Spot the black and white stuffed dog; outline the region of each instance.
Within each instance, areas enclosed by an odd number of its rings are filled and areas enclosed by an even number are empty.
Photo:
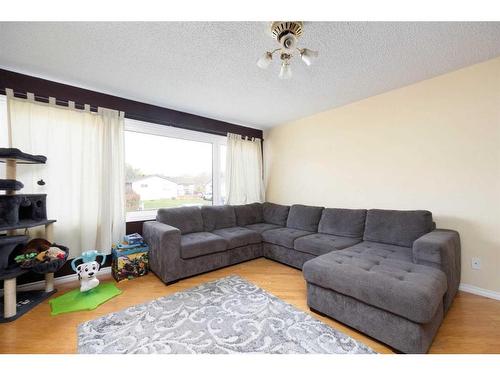
[[[91,290],[99,285],[99,280],[95,277],[100,267],[98,262],[93,261],[91,262],[83,263],[77,266],[77,272],[79,280],[81,285],[80,290],[81,292],[85,292]]]

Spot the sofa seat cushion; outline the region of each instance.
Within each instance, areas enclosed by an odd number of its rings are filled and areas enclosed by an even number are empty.
[[[181,256],[183,259],[187,259],[209,254],[225,251],[227,248],[227,241],[223,238],[210,232],[197,232],[184,235],[181,236]]]
[[[301,205],[297,204],[291,206],[288,216],[286,224],[287,227],[301,230],[313,232],[317,232],[319,222],[323,211],[323,207]]]
[[[283,227],[278,225],[266,223],[255,223],[257,224],[252,224],[245,226],[245,228],[261,233],[268,230],[281,228]]]
[[[279,245],[293,249],[294,247],[294,242],[297,238],[308,235],[313,234],[312,232],[290,228],[279,228],[277,229],[268,230],[262,233],[263,242],[264,241],[272,244]]]
[[[260,223],[264,221],[263,216],[263,209],[261,203],[253,203],[251,204],[241,205],[237,205],[233,206],[235,212],[236,218],[236,222],[238,226],[242,227],[253,224]]]
[[[412,211],[388,210],[372,209],[367,212],[364,235],[363,237],[365,241],[370,241],[379,242],[401,246],[412,247],[414,241],[425,234],[431,232],[434,228],[434,224],[431,212],[422,210]]]
[[[251,230],[246,228],[240,227],[232,227],[230,228],[218,229],[211,232],[223,238],[227,241],[228,245],[228,249],[230,249],[246,245],[259,243],[262,241],[262,237],[260,233]]]
[[[349,296],[365,303],[401,316],[417,323],[429,323],[435,315],[438,308],[442,308],[443,297],[447,287],[446,275],[441,271],[431,267],[419,265],[400,260],[380,257],[378,261],[373,256],[372,252],[365,252],[357,253],[347,249],[328,253],[310,260],[303,265],[303,273],[307,282]]]
[[[294,248],[299,251],[318,256],[327,253],[331,251],[343,249],[361,242],[361,239],[352,238],[325,234],[316,233],[313,234],[297,238],[294,243]]]

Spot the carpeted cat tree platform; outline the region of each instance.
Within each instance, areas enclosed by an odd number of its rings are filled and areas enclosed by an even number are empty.
[[[19,247],[23,247],[29,240],[29,236],[17,235],[16,231],[41,226],[45,226],[45,237],[49,242],[53,243],[53,223],[56,221],[47,219],[46,210],[46,194],[15,194],[24,187],[22,183],[16,180],[16,164],[45,164],[46,156],[27,154],[16,148],[0,148],[0,162],[6,163],[6,179],[0,179],[0,189],[6,192],[0,196],[0,280],[4,280],[4,291],[3,300],[0,304],[0,323],[8,322],[18,318],[55,293],[54,284],[54,268],[45,274],[45,290],[22,292],[17,292],[17,278],[31,270],[22,268],[14,262],[13,255]]]

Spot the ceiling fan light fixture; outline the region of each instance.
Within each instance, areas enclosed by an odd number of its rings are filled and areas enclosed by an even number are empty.
[[[267,69],[271,63],[272,61],[272,53],[270,52],[266,52],[258,59],[257,64],[257,66],[262,69]]]
[[[272,57],[274,53],[279,51],[281,62],[281,66],[279,76],[280,79],[290,79],[292,76],[292,70],[290,65],[290,61],[294,56],[299,55],[305,64],[309,66],[318,57],[318,52],[305,48],[297,48],[298,41],[303,32],[303,22],[299,21],[278,21],[271,23],[271,33],[273,37],[278,43],[279,47],[261,56],[257,62],[258,67],[262,69],[268,68],[272,61]]]
[[[279,75],[279,78],[285,80],[290,79],[292,76],[292,70],[290,65],[288,61],[283,61],[281,67]]]
[[[308,66],[310,66],[315,60],[318,56],[318,51],[314,51],[306,48],[300,50],[300,55],[303,62]]]

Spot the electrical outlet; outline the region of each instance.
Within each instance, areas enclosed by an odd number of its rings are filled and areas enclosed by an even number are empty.
[[[471,265],[472,269],[478,270],[481,269],[481,262],[480,258],[476,257],[473,257],[471,261]]]

